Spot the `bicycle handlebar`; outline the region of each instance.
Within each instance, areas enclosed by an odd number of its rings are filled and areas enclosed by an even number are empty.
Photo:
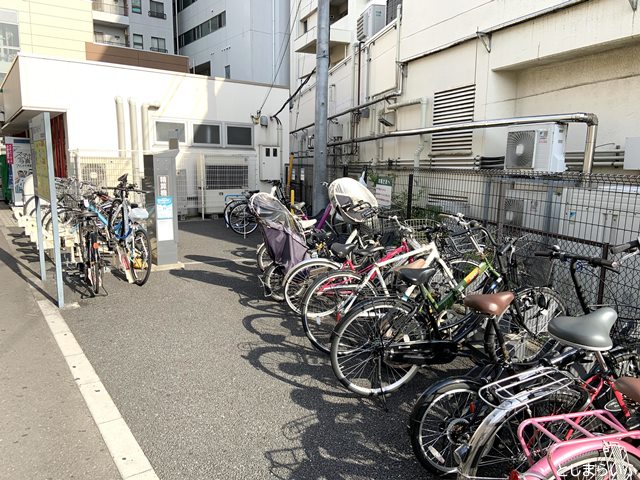
[[[552,258],[563,260],[569,260],[584,261],[595,267],[600,267],[615,270],[619,265],[619,263],[614,261],[597,257],[582,256],[560,251],[559,247],[555,246],[553,249],[546,251],[539,251],[534,253],[534,256]]]
[[[610,252],[614,254],[621,253],[626,251],[640,248],[640,238],[622,244],[610,247]]]

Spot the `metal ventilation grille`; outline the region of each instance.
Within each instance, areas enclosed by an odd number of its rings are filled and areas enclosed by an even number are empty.
[[[205,165],[206,185],[206,190],[240,189],[248,188],[248,166],[244,165]]]
[[[461,122],[473,121],[474,117],[475,91],[475,84],[444,91],[434,93],[433,114],[433,125],[435,126]],[[458,152],[471,152],[473,135],[471,130],[457,131],[458,132],[432,134],[432,156],[438,156],[443,153]]]
[[[535,150],[536,130],[526,130],[524,131],[516,131],[508,133],[505,163],[506,168],[519,169],[531,169],[533,165]]]

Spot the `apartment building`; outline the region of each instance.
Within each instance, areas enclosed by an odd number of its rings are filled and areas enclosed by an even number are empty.
[[[92,3],[94,31],[94,39],[96,43],[126,47],[162,53],[176,53],[174,47],[174,20],[172,4],[170,0],[94,0]]]
[[[331,2],[331,63],[329,87],[330,142],[456,122],[572,112],[592,112],[599,118],[595,170],[609,169],[637,173],[632,161],[625,166],[625,150],[640,134],[640,42],[640,10],[633,0],[470,0],[446,3],[435,0],[392,0],[368,3],[363,0],[335,0]],[[397,167],[430,166],[469,168],[484,167],[486,159],[504,156],[510,127],[347,143],[332,150],[340,162]],[[312,159],[315,100],[315,47],[318,0],[291,0],[292,8],[301,5],[292,21],[291,91],[312,75],[294,101],[291,113],[291,145],[299,159]],[[582,169],[586,126],[578,123],[569,125],[564,148],[569,168]]]
[[[290,41],[289,28],[290,8],[288,0],[174,0],[177,18],[177,47],[180,54],[189,57],[191,71],[198,74],[262,83],[288,86],[289,76],[289,46]]]
[[[42,112],[50,112],[56,175],[71,173],[96,180],[100,184],[112,184],[123,171],[130,171],[134,177],[141,173],[143,154],[167,150],[170,136],[177,135],[180,148],[178,163],[182,181],[182,211],[199,209],[211,213],[223,209],[225,195],[249,188],[270,188],[268,181],[280,178],[280,164],[288,151],[288,117],[273,118],[288,98],[288,88],[268,83],[258,84],[189,73],[187,57],[165,53],[173,50],[170,2],[119,0],[110,4],[77,0],[0,0],[0,59],[1,77],[0,110],[5,114],[0,119],[2,136],[28,136],[30,119]],[[142,35],[142,49],[136,45],[126,46],[137,34]],[[210,203],[198,202],[207,197]]]

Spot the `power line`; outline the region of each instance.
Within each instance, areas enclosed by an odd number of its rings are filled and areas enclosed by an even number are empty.
[[[293,26],[298,15],[302,0],[299,0],[296,8],[295,15],[292,19],[291,15],[293,14],[293,9],[291,10],[290,15],[290,24],[288,33],[286,36],[286,46],[284,46],[284,38],[283,43],[281,46],[282,54],[272,82],[268,90],[264,100],[257,112],[261,112],[274,86],[279,72],[285,57],[288,52],[288,48],[289,46],[293,28]]]

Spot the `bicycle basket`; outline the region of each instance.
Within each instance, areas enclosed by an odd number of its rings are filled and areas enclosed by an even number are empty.
[[[147,210],[143,208],[132,208],[129,214],[129,218],[133,221],[138,222],[148,219],[149,215]]]
[[[603,305],[589,305],[590,309],[594,310],[603,307],[608,306],[613,308],[618,312],[618,317],[611,330],[610,335],[613,342],[614,346],[627,346],[640,344],[640,307],[632,305],[611,304]]]

